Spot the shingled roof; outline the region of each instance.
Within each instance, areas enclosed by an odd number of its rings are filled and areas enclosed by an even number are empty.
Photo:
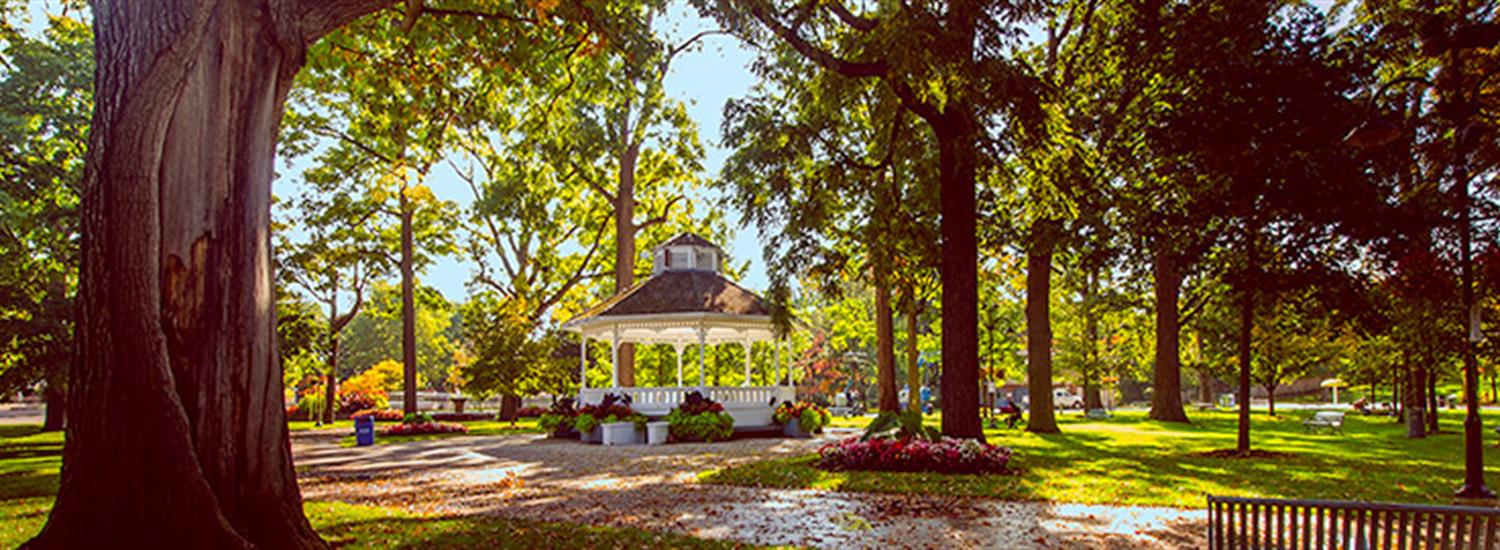
[[[703,238],[693,233],[685,232],[670,239],[656,248],[660,248],[670,246],[704,246],[722,250],[718,245]]]
[[[762,298],[713,271],[665,271],[651,277],[622,293],[584,312],[568,323],[573,324],[597,317],[627,316],[676,313],[706,313],[732,315],[769,316],[771,311]]]

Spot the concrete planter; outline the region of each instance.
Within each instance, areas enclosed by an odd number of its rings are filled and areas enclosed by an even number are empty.
[[[669,423],[664,421],[658,421],[647,423],[647,445],[661,445],[666,443],[669,437]]]
[[[579,439],[581,443],[598,444],[602,442],[602,426],[597,426],[587,432],[579,432]]]
[[[791,438],[806,439],[811,438],[812,435],[802,430],[798,421],[794,420],[790,420],[783,425],[784,435]]]
[[[602,435],[602,443],[605,445],[636,445],[643,444],[644,441],[634,422],[615,422],[601,425]]]

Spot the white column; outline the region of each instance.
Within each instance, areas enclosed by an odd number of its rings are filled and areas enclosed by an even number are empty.
[[[580,372],[581,380],[580,389],[587,389],[587,360],[588,338],[580,331],[581,342],[580,351]]]
[[[698,343],[700,350],[700,365],[699,388],[706,387],[706,332],[704,328],[700,326],[697,328]]]
[[[748,340],[741,342],[745,353],[744,374],[742,386],[750,386],[751,366],[751,357],[752,343]]]
[[[674,342],[673,345],[675,352],[677,371],[677,386],[682,388],[683,382],[682,357],[681,357],[683,350],[683,344],[680,342]]]
[[[611,342],[612,350],[611,381],[611,388],[619,388],[618,377],[620,333],[618,325],[613,328],[613,337]]]

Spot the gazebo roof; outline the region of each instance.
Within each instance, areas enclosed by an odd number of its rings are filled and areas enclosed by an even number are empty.
[[[770,316],[770,310],[760,297],[713,271],[685,271],[661,272],[602,303],[592,307],[566,323],[568,325],[580,325],[596,319],[601,320],[612,317],[696,313],[741,316]]]
[[[718,245],[696,234],[689,232],[684,232],[655,247],[658,249],[671,246],[695,246],[710,247],[722,250]]]

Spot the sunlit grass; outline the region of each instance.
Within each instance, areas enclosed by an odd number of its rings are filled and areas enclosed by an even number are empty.
[[[1200,456],[1196,453],[1235,448],[1237,421],[1233,412],[1192,412],[1192,425],[1148,421],[1145,411],[1122,411],[1111,420],[1092,421],[1072,412],[1059,417],[1062,434],[1032,434],[1022,430],[990,429],[985,432],[990,442],[1011,447],[1016,452],[1012,465],[1020,471],[1016,476],[971,476],[861,472],[826,472],[812,467],[814,456],[772,460],[701,474],[706,482],[781,487],[905,493],[946,494],[1098,504],[1127,504],[1203,507],[1205,494],[1274,497],[1446,503],[1463,476],[1461,416],[1456,410],[1443,412],[1443,433],[1420,440],[1406,439],[1404,427],[1387,417],[1347,416],[1344,435],[1306,435],[1300,420],[1309,413],[1287,412],[1273,419],[1258,411],[1252,419],[1253,448],[1289,454],[1284,458],[1228,459]],[[1492,473],[1500,466],[1500,449],[1489,446],[1485,462]],[[835,426],[860,426],[869,419],[835,419]],[[1500,474],[1487,476],[1491,487],[1500,484]],[[1486,412],[1487,425],[1493,426],[1499,418]],[[931,415],[927,422],[937,425],[941,419]]]

